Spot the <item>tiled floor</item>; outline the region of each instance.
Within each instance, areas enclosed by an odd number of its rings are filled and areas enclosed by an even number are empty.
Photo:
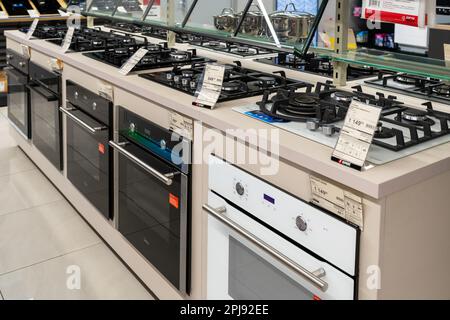
[[[6,117],[6,108],[0,108],[0,299],[154,299],[134,276],[112,252],[17,146],[9,134],[9,124]]]

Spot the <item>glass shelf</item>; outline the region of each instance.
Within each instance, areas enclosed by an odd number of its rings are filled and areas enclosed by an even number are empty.
[[[87,14],[90,15],[103,17],[107,17],[111,18],[117,5],[118,0],[91,0],[89,6],[88,4]]]
[[[444,61],[423,57],[389,52],[371,49],[360,49],[355,51],[351,51],[341,54],[333,54],[331,55],[334,60],[354,64],[370,66],[379,69],[386,70],[420,76],[445,80],[450,82],[450,64],[448,64]]]
[[[117,7],[114,12],[113,17],[121,18],[123,19],[130,20],[130,22],[139,21],[143,19],[145,11],[147,6],[143,4],[145,2],[142,0],[117,0]]]

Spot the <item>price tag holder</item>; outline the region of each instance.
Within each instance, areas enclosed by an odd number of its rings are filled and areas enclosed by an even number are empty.
[[[148,50],[143,48],[141,48],[135,52],[134,55],[129,58],[127,62],[125,62],[119,71],[120,74],[124,75],[128,75],[132,70],[141,60],[148,52]]]
[[[381,115],[381,108],[374,106],[368,105],[362,102],[354,101],[349,108],[344,125],[341,131],[339,138],[332,155],[332,160],[344,165],[355,169],[361,171],[364,166],[371,145],[374,137],[375,131]]]
[[[27,10],[28,14],[31,18],[39,18],[40,16],[39,12],[37,10],[31,9],[32,10]]]
[[[37,26],[39,22],[39,19],[34,19],[26,35],[26,39],[28,40],[32,37]]]
[[[61,46],[61,51],[65,53],[68,51],[72,43],[72,41],[75,29],[74,27],[69,27],[67,31],[63,42]]]
[[[208,107],[213,109],[217,102],[220,96],[222,88],[224,77],[225,70],[225,66],[217,64],[207,64],[205,68],[204,76],[200,91],[197,98],[193,103],[193,105],[201,107]]]

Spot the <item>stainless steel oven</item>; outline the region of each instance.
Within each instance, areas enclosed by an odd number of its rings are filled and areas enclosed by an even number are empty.
[[[176,288],[183,293],[189,293],[189,278],[188,274],[190,242],[188,234],[190,219],[190,174],[191,141],[138,116],[124,108],[119,107],[119,142],[110,141],[110,145],[118,152],[118,207],[116,221],[119,232]]]
[[[61,77],[59,73],[54,72],[42,67],[36,63],[30,62],[29,69],[29,77],[30,81],[28,87],[30,94],[31,124],[32,130],[32,141],[35,147],[59,170],[63,169],[62,157],[61,114],[59,110],[60,105],[61,85]]]
[[[109,127],[112,123],[112,102],[73,82],[68,80],[66,86],[67,108],[59,108],[67,118],[66,130],[67,134],[67,177],[78,190],[108,219],[112,219],[112,212],[113,196],[111,183],[112,169],[112,158],[109,142],[112,137],[112,131]]]
[[[203,208],[208,214],[207,299],[223,299],[264,300],[268,299],[297,300],[353,299],[357,297],[358,257],[359,232],[356,227],[338,219],[234,166],[212,155],[209,164],[209,191],[208,202]]]
[[[29,58],[19,54],[12,50],[7,49],[7,62],[8,66],[3,70],[6,72],[8,80],[8,94],[7,99],[8,103],[8,117],[22,135],[29,139],[31,138],[30,111],[29,105],[28,79]]]

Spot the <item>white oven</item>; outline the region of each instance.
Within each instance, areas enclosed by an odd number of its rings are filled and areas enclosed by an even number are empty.
[[[207,299],[234,299],[245,300],[290,299],[294,300],[331,299],[356,299],[357,262],[359,233],[357,228],[295,197],[218,158],[211,156],[209,170],[209,188],[208,203],[203,206],[208,216]]]

